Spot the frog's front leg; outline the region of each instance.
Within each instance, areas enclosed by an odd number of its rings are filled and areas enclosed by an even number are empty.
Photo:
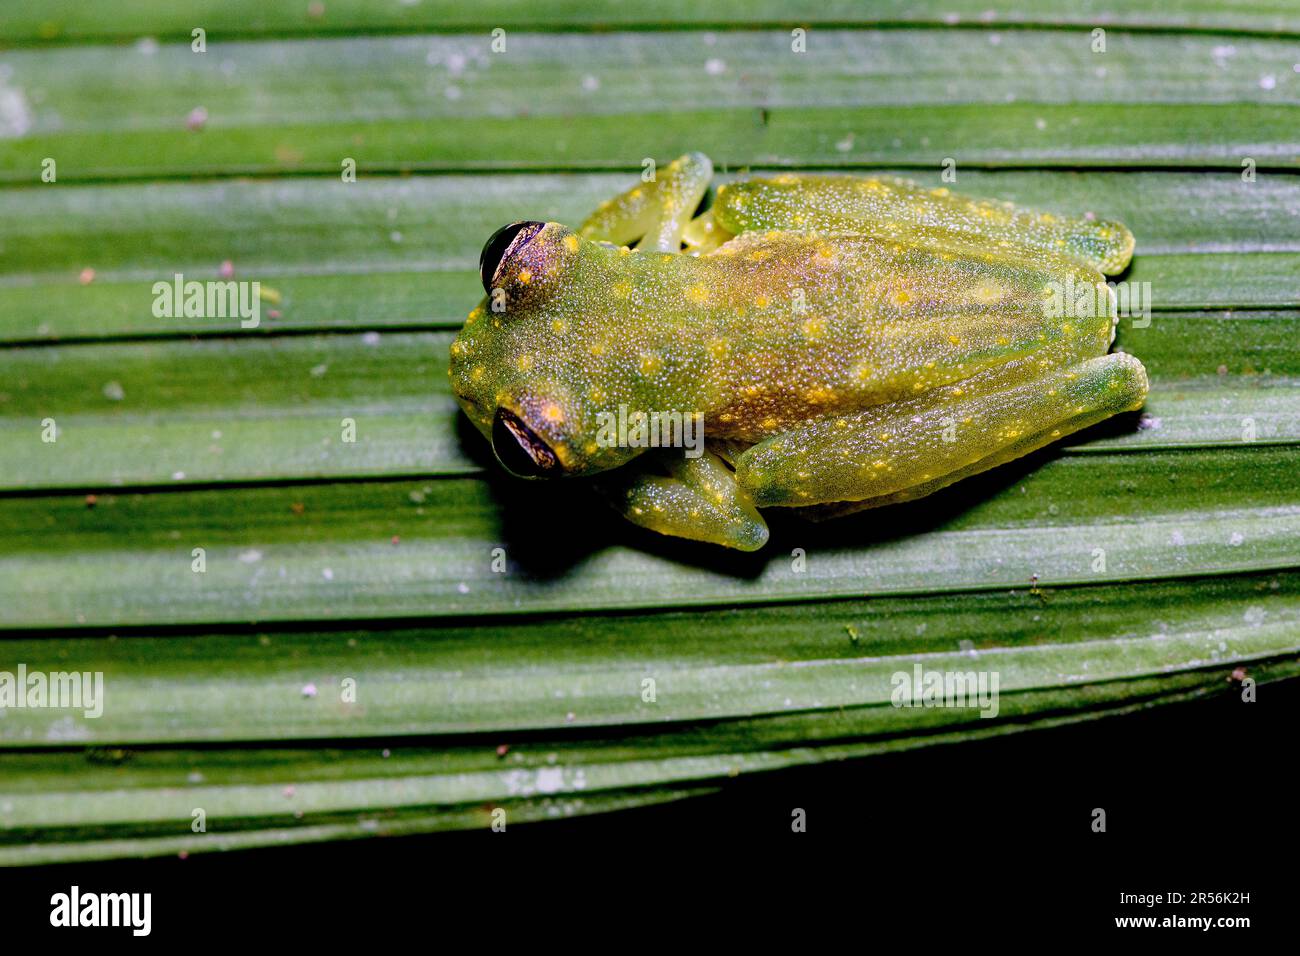
[[[1126,353],[1112,353],[1073,365],[1035,369],[1038,360],[1032,356],[917,398],[815,420],[761,441],[736,458],[735,480],[752,494],[756,506],[798,506],[856,502],[856,507],[835,506],[831,511],[839,513],[921,497],[959,480],[1023,455],[1120,412],[1139,409],[1147,393],[1147,377],[1141,362]]]
[[[617,511],[634,523],[660,533],[718,544],[746,551],[758,550],[767,542],[769,531],[747,492],[738,485],[732,471],[718,456],[707,450],[695,458],[686,457],[681,449],[673,448],[645,454],[629,465],[596,478],[597,485]]]
[[[609,242],[619,245],[627,245],[640,240],[639,248],[676,254],[681,251],[683,236],[703,198],[713,175],[712,163],[703,153],[687,153],[657,170],[652,181],[642,183],[604,203],[579,226],[579,234],[588,240]]]

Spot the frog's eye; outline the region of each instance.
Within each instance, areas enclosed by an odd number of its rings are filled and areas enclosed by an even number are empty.
[[[557,455],[517,416],[502,407],[496,413],[492,435],[493,449],[502,466],[517,477],[532,478],[545,477],[559,473],[561,469]]]
[[[491,295],[503,263],[530,241],[545,227],[545,223],[534,221],[517,221],[498,229],[486,242],[480,255],[480,275],[486,294]]]

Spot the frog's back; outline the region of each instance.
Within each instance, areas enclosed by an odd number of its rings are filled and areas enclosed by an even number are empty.
[[[708,409],[716,436],[755,439],[811,417],[909,397],[970,377],[981,370],[1032,353],[1101,355],[1111,343],[1112,319],[1105,308],[1096,316],[1067,323],[1047,317],[1049,294],[1062,283],[1093,290],[1103,278],[1093,270],[1057,259],[1025,263],[990,255],[963,255],[856,234],[781,231],[740,235],[711,254],[695,259],[683,257],[675,286],[655,290],[660,295],[677,296],[692,320],[676,328],[694,339],[709,387]]]

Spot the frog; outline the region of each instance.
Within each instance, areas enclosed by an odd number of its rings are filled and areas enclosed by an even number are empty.
[[[575,229],[553,221],[519,220],[499,228],[482,247],[478,269],[485,293],[450,346],[449,375],[454,396],[506,472],[523,479],[581,478],[630,522],[658,533],[745,551],[762,549],[771,536],[763,511],[780,508],[820,520],[918,499],[1144,404],[1149,380],[1139,359],[1112,348],[1118,321],[1114,288],[1104,278],[1126,270],[1136,244],[1131,230],[1116,220],[1060,215],[889,176],[791,172],[742,176],[713,187],[713,163],[703,153],[687,153],[600,205]]]

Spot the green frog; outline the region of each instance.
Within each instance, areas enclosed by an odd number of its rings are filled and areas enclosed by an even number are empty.
[[[714,174],[709,158],[692,152],[601,206],[575,230],[555,222],[513,221],[488,238],[479,263],[485,294],[451,347],[450,377],[457,400],[511,474],[530,479],[589,476],[620,514],[654,531],[751,551],[767,543],[762,508],[797,508],[818,519],[915,499],[1143,404],[1149,384],[1142,363],[1124,352],[1110,353],[1117,322],[1115,293],[1104,277],[1126,269],[1134,247],[1133,234],[1118,221],[1063,217],[889,177],[785,174],[722,184],[707,211],[698,212]]]

